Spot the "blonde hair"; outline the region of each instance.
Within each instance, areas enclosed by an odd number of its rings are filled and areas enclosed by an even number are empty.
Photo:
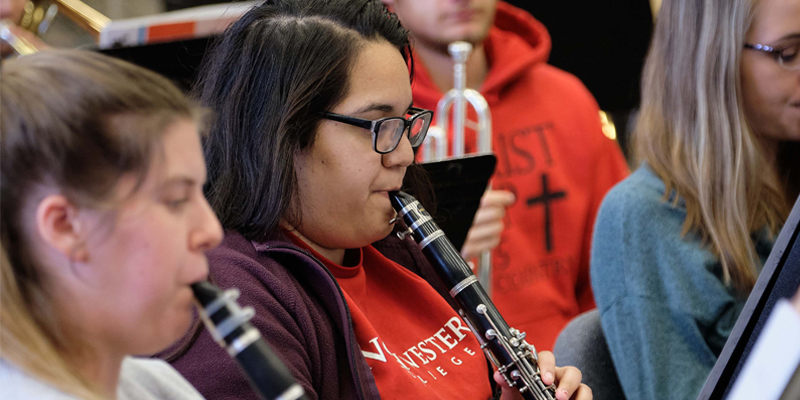
[[[53,330],[43,327],[32,314],[27,301],[21,290],[23,284],[16,279],[5,248],[5,244],[0,244],[0,305],[0,320],[2,324],[0,331],[0,348],[3,358],[13,363],[16,367],[57,388],[80,398],[93,400],[102,398],[92,384],[75,373],[55,344],[58,340],[51,340],[49,332]],[[36,299],[32,303],[42,303],[47,299]],[[54,316],[48,316],[46,321],[55,321]],[[38,314],[45,314],[48,310],[41,310]]]
[[[194,109],[183,94],[166,79],[142,68],[92,52],[62,50],[44,52],[5,62],[0,73],[0,209],[3,217],[0,223],[0,357],[33,377],[80,398],[95,399],[101,397],[96,384],[84,379],[69,359],[86,344],[62,334],[48,290],[48,277],[40,266],[27,239],[31,233],[25,231],[21,212],[39,185],[54,186],[76,206],[114,211],[112,196],[122,175],[133,175],[141,182],[147,174],[152,158],[168,125],[178,118],[194,118]]]
[[[763,234],[776,235],[788,213],[785,188],[780,184],[778,173],[766,158],[757,137],[748,124],[743,107],[740,67],[743,45],[754,16],[757,0],[664,0],[643,75],[642,107],[633,138],[633,149],[638,160],[646,162],[666,186],[665,201],[673,191],[685,201],[687,214],[682,234],[696,233],[720,259],[724,283],[733,287],[738,294],[746,297],[756,281],[758,260],[753,235]]]

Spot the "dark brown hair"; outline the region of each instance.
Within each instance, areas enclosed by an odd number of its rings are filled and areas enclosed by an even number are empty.
[[[237,231],[250,240],[261,240],[276,228],[289,209],[297,187],[294,166],[294,156],[313,144],[322,111],[328,111],[347,95],[350,67],[365,41],[385,40],[397,48],[412,69],[407,31],[379,0],[269,0],[253,8],[227,30],[204,65],[197,91],[203,105],[213,109],[218,117],[205,144],[205,152],[209,174],[206,193],[223,226]]]

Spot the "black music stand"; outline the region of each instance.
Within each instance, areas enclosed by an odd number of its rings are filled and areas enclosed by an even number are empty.
[[[128,47],[122,47],[98,50],[103,54],[122,59],[151,70],[163,75],[170,79],[184,91],[188,92],[194,84],[203,58],[207,50],[212,46],[216,36],[190,39]]]
[[[434,220],[445,233],[456,249],[460,250],[465,240],[475,214],[479,207],[481,198],[487,187],[496,165],[496,157],[492,154],[465,157],[421,164],[429,176],[432,185],[436,203],[436,209],[433,214]]]
[[[718,359],[699,395],[698,400],[723,400],[730,390],[772,310],[779,299],[792,297],[800,285],[800,241],[797,237],[800,233],[800,200],[799,198],[775,243],[771,253]]]

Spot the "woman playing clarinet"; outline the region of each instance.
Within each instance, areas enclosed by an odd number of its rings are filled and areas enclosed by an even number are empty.
[[[205,64],[198,90],[202,102],[217,112],[217,120],[205,145],[209,174],[207,194],[227,233],[222,246],[209,254],[211,281],[224,288],[235,286],[241,290],[241,302],[257,310],[253,322],[309,394],[314,399],[490,399],[496,394],[508,399],[521,397],[518,390],[510,387],[491,371],[475,337],[447,300],[448,296],[430,272],[430,267],[410,237],[402,239],[393,234],[395,214],[388,193],[399,189],[414,167],[414,148],[424,140],[432,112],[413,107],[409,71],[413,67],[406,31],[378,0],[273,0],[255,7],[229,28]],[[171,357],[173,364],[207,397],[217,399],[252,398],[243,379],[208,334],[189,333]],[[591,399],[591,391],[580,383],[580,372],[574,368],[557,368],[552,354],[543,352],[539,359],[544,384],[557,384],[557,399]]]
[[[200,400],[200,394],[164,361],[129,357],[159,352],[184,333],[192,320],[192,284],[207,278],[205,251],[219,244],[223,232],[201,191],[206,173],[198,130],[200,114],[171,82],[145,69],[95,53],[71,50],[43,52],[4,62],[0,76],[0,212],[0,320],[0,397],[10,399]]]

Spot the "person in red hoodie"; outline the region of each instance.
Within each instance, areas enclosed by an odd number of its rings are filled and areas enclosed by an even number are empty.
[[[499,243],[493,251],[493,298],[499,309],[511,325],[526,332],[530,341],[540,349],[552,349],[558,334],[568,321],[580,313],[595,307],[589,276],[589,258],[591,234],[597,209],[606,191],[628,174],[628,167],[616,142],[603,135],[596,101],[577,78],[546,63],[551,47],[550,38],[545,27],[526,12],[495,0],[434,1],[422,0],[384,0],[410,31],[418,63],[415,67],[412,89],[415,106],[434,110],[443,93],[453,87],[453,63],[447,51],[448,43],[460,40],[471,42],[474,49],[467,63],[467,87],[478,90],[486,98],[492,115],[493,130],[492,147],[499,161],[492,182],[494,190],[486,193],[462,251],[465,258],[471,258]],[[475,137],[466,136],[466,153],[475,152]]]

